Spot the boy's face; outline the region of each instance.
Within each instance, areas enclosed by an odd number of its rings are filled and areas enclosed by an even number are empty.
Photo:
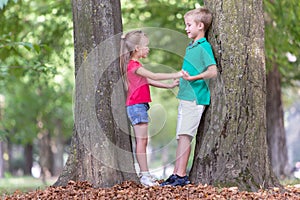
[[[204,33],[204,29],[203,23],[200,22],[198,23],[195,22],[192,16],[189,16],[184,19],[186,27],[185,29],[188,37],[194,40],[200,39]]]

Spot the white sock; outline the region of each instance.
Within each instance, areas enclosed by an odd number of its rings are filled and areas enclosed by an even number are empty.
[[[143,171],[145,172],[140,172],[140,175],[143,176],[150,176],[150,175],[149,171]]]

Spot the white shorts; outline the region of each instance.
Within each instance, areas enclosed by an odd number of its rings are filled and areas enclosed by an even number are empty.
[[[179,139],[179,135],[188,135],[192,137],[196,136],[197,131],[205,106],[203,105],[197,105],[195,101],[190,101],[180,100],[178,108],[177,130],[176,133],[176,139]]]

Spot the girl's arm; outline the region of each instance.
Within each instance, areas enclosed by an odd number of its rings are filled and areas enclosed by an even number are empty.
[[[145,77],[149,79],[155,80],[155,81],[159,80],[174,79],[182,77],[183,75],[182,71],[181,71],[174,73],[154,73],[148,70],[143,67],[139,67],[136,71],[136,75],[137,74],[141,76]]]
[[[158,81],[153,80],[148,78],[148,80],[147,78],[149,84],[152,86],[154,86],[160,88],[168,88],[170,89],[175,87],[179,85],[179,79],[174,79],[173,83],[169,84]]]
[[[183,77],[185,80],[192,81],[202,79],[208,79],[213,78],[217,76],[217,69],[216,65],[213,65],[209,66],[207,70],[195,76],[191,76],[187,73],[185,73]]]

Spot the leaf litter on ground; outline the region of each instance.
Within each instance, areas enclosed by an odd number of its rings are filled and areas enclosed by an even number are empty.
[[[238,187],[223,188],[219,188],[208,185],[197,184],[191,184],[181,187],[166,186],[162,187],[158,186],[146,187],[132,181],[126,181],[120,184],[117,184],[110,188],[95,188],[89,183],[85,181],[80,182],[70,181],[67,186],[60,186],[58,187],[50,186],[43,190],[38,190],[24,193],[17,191],[10,195],[6,195],[2,196],[2,199],[7,200],[28,200],[26,199],[35,200],[57,200],[65,199],[80,200],[112,200],[116,199],[120,200],[124,199],[133,200],[150,200],[154,199],[161,200],[190,200],[194,199],[209,200],[249,200],[247,199],[256,200],[300,200],[300,185],[291,186],[287,186],[282,190],[278,188],[271,188],[267,190],[260,190],[256,192],[239,191]]]

